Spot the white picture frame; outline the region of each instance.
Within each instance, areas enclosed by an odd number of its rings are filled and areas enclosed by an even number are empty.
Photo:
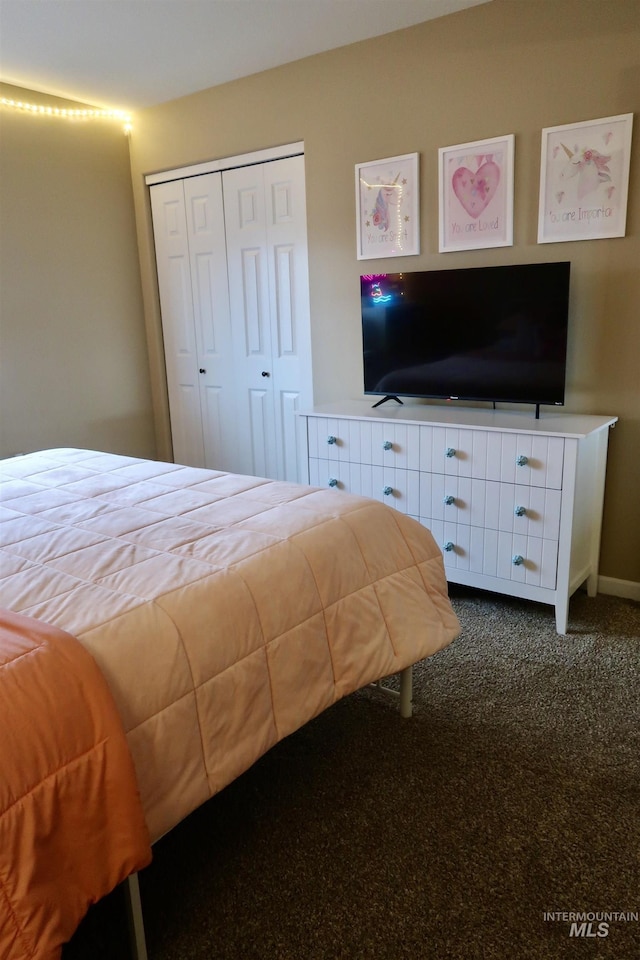
[[[538,227],[538,243],[559,242],[620,237],[625,236],[633,113],[545,128],[542,132]]]
[[[438,153],[439,189],[439,252],[443,253],[464,250],[508,246],[513,245],[514,152],[515,138],[513,134],[439,148]]]
[[[415,255],[420,254],[419,181],[419,153],[412,153],[355,165],[357,244],[357,259],[362,260]]]

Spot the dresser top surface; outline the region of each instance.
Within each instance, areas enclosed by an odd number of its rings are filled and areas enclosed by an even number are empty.
[[[534,408],[531,413],[430,405],[405,402],[401,405],[391,401],[381,407],[373,408],[371,400],[354,400],[340,403],[323,404],[300,412],[305,416],[317,416],[350,419],[364,419],[388,422],[415,424],[508,432],[544,434],[553,434],[569,437],[583,437],[614,425],[618,417],[548,412],[541,412],[539,420],[535,418]]]

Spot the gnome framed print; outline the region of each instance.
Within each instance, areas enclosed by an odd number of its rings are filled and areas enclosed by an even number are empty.
[[[447,147],[439,148],[439,251],[444,252],[513,245],[513,235],[514,134]]]
[[[357,259],[371,259],[420,254],[418,153],[406,155],[355,165],[357,230]]]
[[[546,128],[542,132],[541,167],[538,230],[538,243],[622,237],[625,233],[633,113],[596,120]]]

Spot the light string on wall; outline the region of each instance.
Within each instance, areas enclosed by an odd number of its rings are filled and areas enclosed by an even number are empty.
[[[129,134],[132,129],[132,116],[125,111],[121,110],[110,110],[90,108],[62,108],[45,105],[34,104],[2,97],[0,102],[2,106],[36,115],[54,117],[73,120],[115,119],[122,122],[125,134]]]

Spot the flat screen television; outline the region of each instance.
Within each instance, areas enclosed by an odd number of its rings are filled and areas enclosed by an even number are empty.
[[[569,261],[369,275],[361,276],[361,300],[365,394],[391,398],[410,397],[536,404],[536,415],[540,404],[559,405],[564,404],[570,269]]]

